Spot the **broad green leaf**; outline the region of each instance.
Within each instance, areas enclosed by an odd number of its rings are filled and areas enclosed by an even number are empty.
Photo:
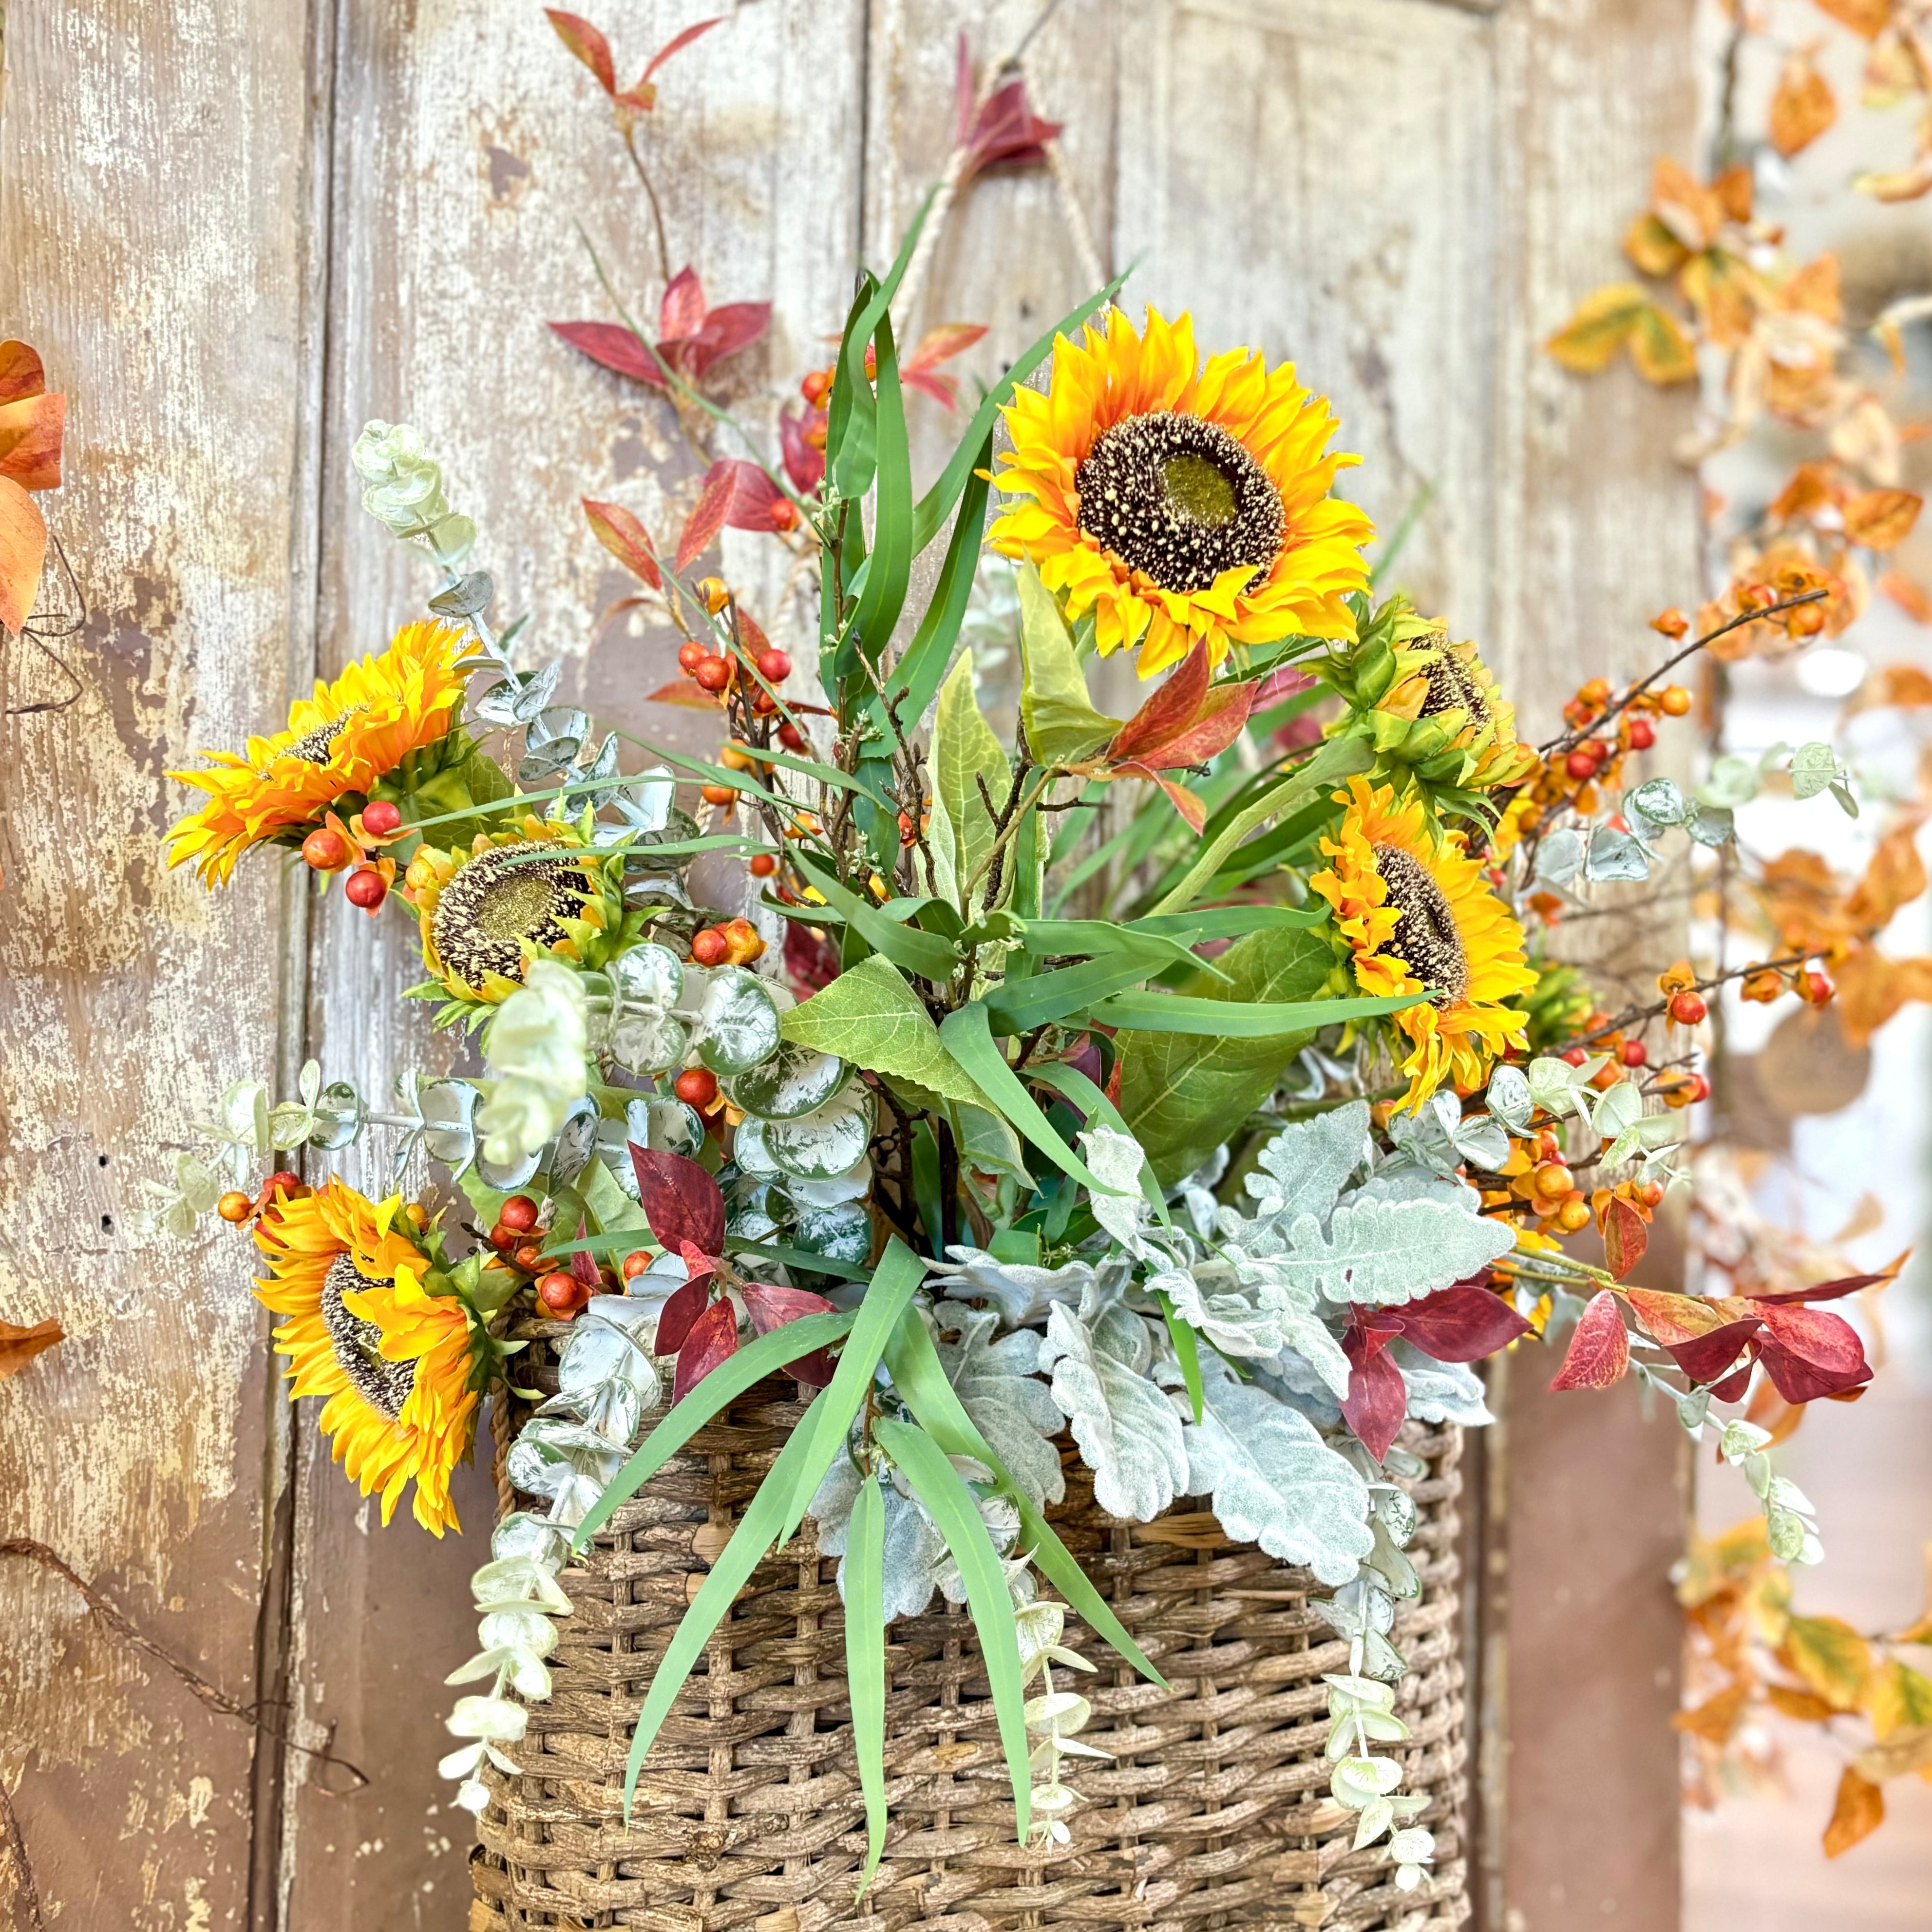
[[[884,1571],[884,1503],[878,1482],[868,1479],[860,1484],[848,1525],[844,1567],[847,1681],[852,1716],[854,1744],[867,1822],[868,1854],[856,1894],[862,1898],[882,1856],[888,1820],[884,1759],[886,1692]]]
[[[1162,1181],[1175,1180],[1201,1164],[1272,1089],[1306,1042],[1306,1033],[1255,1039],[1234,1036],[1130,1031],[1120,1034],[1120,1110],[1128,1130],[1139,1141]],[[1280,928],[1260,932],[1235,943],[1216,962],[1228,979],[1218,982],[1204,974],[1182,989],[1187,997],[1240,1004],[1293,1002],[1318,994],[1336,962],[1328,939],[1316,932]]]
[[[1071,765],[1096,752],[1114,736],[1122,722],[1100,714],[1092,705],[1072,634],[1057,603],[1030,563],[1022,567],[1018,578],[1023,675],[1021,710],[1034,758],[1041,765]]]
[[[844,885],[800,852],[794,860],[808,881],[824,895],[830,906],[850,925],[874,953],[882,954],[904,970],[934,981],[948,980],[958,969],[961,960],[956,949],[944,938],[890,917]]]
[[[995,841],[995,814],[1006,808],[1012,774],[1004,751],[978,707],[973,684],[973,652],[964,650],[940,689],[932,734],[931,760],[934,788],[944,808],[946,830],[952,843],[957,906],[963,916],[971,916],[974,882],[987,862]]]
[[[1029,1750],[1024,1715],[1024,1693],[1013,1608],[1002,1564],[974,1498],[942,1450],[922,1430],[882,1417],[874,1424],[874,1438],[908,1478],[942,1535],[962,1576],[981,1649],[1012,1786],[1018,1837],[1024,1842],[1030,1823]]]
[[[580,1552],[618,1509],[734,1400],[800,1356],[836,1342],[852,1328],[855,1317],[842,1313],[811,1315],[750,1341],[716,1366],[667,1413],[613,1478],[574,1532],[572,1547]]]
[[[1093,1017],[1104,1023],[1150,1031],[1256,1039],[1304,1034],[1322,1025],[1388,1014],[1421,1003],[1427,994],[1352,998],[1291,1003],[1238,1003],[1232,1000],[1146,992],[1115,994],[1091,1008]]]
[[[876,954],[849,970],[781,1017],[780,1028],[786,1040],[839,1058],[855,1066],[915,1084],[927,1092],[967,1106],[985,1106],[987,1099],[949,1054],[927,1010],[890,960]]]
[[[1066,1173],[1088,1187],[1107,1190],[1060,1138],[1011,1069],[991,1034],[989,1016],[983,1004],[975,1001],[949,1014],[939,1030],[943,1045],[976,1084],[988,1101],[1025,1138]]]

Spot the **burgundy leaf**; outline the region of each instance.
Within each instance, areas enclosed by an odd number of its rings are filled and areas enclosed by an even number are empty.
[[[1406,1415],[1407,1391],[1400,1368],[1381,1348],[1388,1338],[1384,1334],[1370,1354],[1353,1330],[1345,1343],[1352,1364],[1348,1394],[1341,1404],[1342,1414],[1357,1436],[1379,1462],[1384,1456],[1401,1428]]]
[[[724,1203],[717,1181],[703,1166],[683,1156],[632,1144],[629,1150],[639,1185],[640,1202],[654,1238],[669,1252],[680,1252],[688,1240],[706,1256],[716,1256],[722,1251],[724,1228]]]
[[[1711,1393],[1714,1401],[1724,1402],[1734,1402],[1742,1398],[1749,1384],[1754,1364],[1748,1360],[1730,1375],[1712,1386]]]
[[[1192,723],[1178,736],[1147,755],[1167,769],[1205,764],[1228,747],[1245,728],[1251,710],[1253,685],[1226,683],[1213,687]]]
[[[1629,1366],[1628,1340],[1616,1294],[1604,1289],[1594,1295],[1586,1306],[1573,1334],[1564,1363],[1550,1386],[1553,1391],[1608,1388],[1621,1378]]]
[[[1531,1324],[1502,1298],[1486,1288],[1460,1284],[1393,1309],[1379,1311],[1384,1318],[1399,1318],[1403,1337],[1434,1360],[1444,1362],[1470,1363],[1492,1354],[1528,1330]]]
[[[586,1250],[578,1250],[572,1252],[568,1258],[568,1272],[580,1284],[589,1287],[593,1292],[600,1292],[602,1284],[597,1263],[592,1254]],[[589,1233],[587,1222],[579,1226],[578,1238],[584,1238]]]
[[[650,59],[638,83],[641,88],[664,62],[722,22],[724,16],[712,16],[688,26],[663,45]]]
[[[710,548],[726,524],[734,496],[736,482],[731,459],[720,459],[706,474],[698,500],[680,536],[675,568],[682,572]]]
[[[707,311],[701,284],[692,268],[687,265],[668,283],[662,300],[660,322],[662,346],[696,336],[705,323]]]
[[[801,496],[811,496],[818,493],[824,477],[826,465],[824,450],[807,442],[804,433],[808,422],[821,426],[826,418],[824,411],[786,414],[780,418],[780,436],[784,466],[790,480]]]
[[[795,1288],[760,1283],[746,1283],[741,1292],[754,1328],[760,1335],[813,1313],[837,1312],[834,1304],[820,1295]],[[819,1387],[830,1384],[833,1373],[832,1360],[826,1350],[821,1348],[802,1355],[786,1365],[788,1371],[799,1379]]]
[[[722,470],[729,470],[730,490],[724,516],[726,527],[767,532],[782,526],[788,527],[791,520],[788,513],[775,519],[774,506],[789,500],[760,466],[744,459],[722,459],[710,474],[715,476]]]
[[[772,306],[768,302],[725,304],[709,311],[700,328],[692,334],[694,373],[702,374],[718,360],[748,346],[764,334],[769,326]]]
[[[1664,1344],[1673,1359],[1693,1384],[1712,1383],[1724,1376],[1736,1361],[1742,1348],[1756,1334],[1760,1325],[1755,1318],[1745,1318],[1721,1326],[1687,1340]]]
[[[1862,1385],[1872,1374],[1858,1334],[1842,1318],[1826,1311],[1799,1306],[1766,1307],[1762,1317],[1768,1335],[1762,1354],[1768,1373],[1788,1401],[1798,1402]],[[1800,1386],[1812,1391],[1803,1396],[1791,1393]]]
[[[1046,159],[1045,144],[1061,133],[1061,124],[1038,118],[1031,110],[1024,79],[1016,79],[994,92],[973,117],[967,142],[968,155],[960,176],[962,184],[987,169],[1000,165],[1016,169],[1043,165]]]
[[[1604,1238],[1606,1263],[1613,1279],[1621,1282],[1642,1258],[1647,1248],[1649,1230],[1641,1214],[1629,1202],[1612,1195],[1606,1214]]]
[[[1252,710],[1258,712],[1312,688],[1316,681],[1310,674],[1294,664],[1280,665],[1258,684],[1252,698]]]
[[[1898,1260],[1880,1272],[1842,1278],[1796,1291],[1750,1298],[1767,1305],[1787,1305],[1810,1303],[1844,1298],[1862,1289],[1880,1284],[1888,1284],[1895,1279],[1906,1256],[1901,1255]]]
[[[797,922],[787,922],[783,949],[784,965],[795,991],[806,998],[820,990],[838,976],[842,969],[841,950],[836,940],[824,932]]]
[[[1116,734],[1106,752],[1109,762],[1149,759],[1171,740],[1178,736],[1198,715],[1210,688],[1211,665],[1208,644],[1201,642]]]
[[[659,1355],[674,1354],[681,1348],[694,1323],[706,1310],[710,1300],[705,1281],[686,1282],[668,1298],[659,1314],[653,1352]]]
[[[688,1281],[707,1284],[716,1271],[722,1257],[701,1249],[687,1238],[680,1244],[680,1256],[686,1264]]]
[[[655,358],[631,330],[616,325],[593,322],[550,322],[548,326],[560,338],[604,367],[662,390],[666,386],[664,376]]]
[[[713,1301],[691,1326],[679,1351],[673,1387],[674,1402],[681,1399],[712,1370],[735,1352],[738,1345],[737,1312],[728,1298]]]
[[[592,72],[608,96],[616,93],[614,64],[606,38],[598,28],[578,15],[554,9],[546,9],[546,15],[567,48]]]
[[[1827,1370],[1781,1343],[1768,1338],[1760,1344],[1760,1358],[1774,1387],[1787,1402],[1796,1405],[1840,1394],[1860,1387],[1871,1379],[1872,1370],[1862,1360],[1856,1370]]]

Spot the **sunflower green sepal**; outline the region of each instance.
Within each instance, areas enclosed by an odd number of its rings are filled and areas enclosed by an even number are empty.
[[[576,822],[526,813],[510,827],[446,850],[425,844],[412,860],[405,878],[404,896],[416,913],[424,964],[432,976],[405,996],[446,999],[436,1017],[440,1026],[462,1022],[472,1028],[521,986],[531,960],[547,956],[586,970],[598,970],[639,940],[651,914],[624,903],[622,854],[607,854],[595,846],[593,814],[589,808]]]
[[[1534,986],[1511,998],[1507,1004],[1526,1016],[1528,1046],[1532,1052],[1544,1052],[1564,1044],[1587,1029],[1588,1018],[1599,1010],[1597,995],[1576,967],[1547,958],[1539,942],[1531,947],[1527,964],[1538,976]]]
[[[460,724],[438,742],[409,754],[394,771],[371,787],[363,803],[379,797],[397,803],[409,826],[440,819],[421,836],[422,842],[448,848],[464,844],[488,829],[490,818],[501,818],[483,809],[514,797],[514,788],[500,764],[484,752]],[[410,855],[409,848],[392,847],[400,861]],[[458,812],[475,815],[449,820],[446,815]]]
[[[1331,647],[1325,660],[1312,660],[1306,668],[1336,689],[1349,707],[1343,718],[1329,728],[1330,736],[1360,736],[1376,753],[1375,776],[1418,783],[1450,811],[1492,816],[1483,794],[1520,782],[1536,767],[1536,753],[1517,740],[1513,707],[1503,698],[1472,642],[1452,643],[1442,620],[1421,616],[1406,596],[1397,594],[1370,612],[1364,598],[1352,598],[1359,622],[1356,642]]]

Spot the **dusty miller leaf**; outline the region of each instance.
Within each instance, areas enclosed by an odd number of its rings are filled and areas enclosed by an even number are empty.
[[[976,1311],[958,1304],[941,1304],[936,1312],[942,1326],[960,1331],[957,1343],[938,1342],[938,1352],[945,1372],[970,1418],[1036,1508],[1063,1499],[1064,1476],[1053,1439],[1062,1424],[1060,1411],[1046,1384],[1036,1378],[1041,1339],[1028,1328],[992,1340],[999,1318],[992,1310]]]
[[[1356,1197],[1337,1207],[1326,1234],[1313,1214],[1301,1214],[1286,1230],[1288,1252],[1276,1262],[1289,1282],[1312,1288],[1332,1300],[1384,1306],[1410,1300],[1468,1279],[1512,1248],[1513,1232],[1474,1211],[1473,1194],[1470,1209],[1428,1198],[1398,1201]]]
[[[1484,1384],[1472,1368],[1466,1364],[1439,1363],[1400,1337],[1389,1345],[1388,1353],[1401,1372],[1407,1393],[1407,1413],[1412,1418],[1432,1423],[1452,1423],[1472,1426],[1486,1425],[1495,1420],[1486,1405]]]
[[[1257,1204],[1257,1216],[1291,1220],[1304,1213],[1324,1217],[1334,1206],[1344,1184],[1367,1156],[1369,1112],[1367,1102],[1358,1100],[1284,1127],[1261,1151],[1258,1157],[1258,1172],[1247,1176],[1244,1185]]]

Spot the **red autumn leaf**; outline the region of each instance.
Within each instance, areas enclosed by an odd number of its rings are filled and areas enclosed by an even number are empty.
[[[718,1182],[704,1167],[683,1156],[632,1144],[629,1150],[638,1183],[640,1203],[653,1237],[668,1252],[681,1252],[687,1241],[706,1257],[716,1257],[722,1252],[724,1231],[724,1203]]]
[[[734,497],[735,482],[728,459],[714,464],[706,476],[698,500],[680,535],[676,562],[676,568],[682,573],[710,548],[726,524]]]
[[[712,1302],[691,1326],[679,1349],[673,1387],[674,1402],[680,1400],[715,1367],[735,1353],[738,1343],[736,1310],[728,1297]]]
[[[1190,727],[1161,748],[1157,754],[1160,764],[1168,768],[1204,764],[1231,746],[1246,725],[1252,707],[1253,685],[1226,683],[1214,686]]]
[[[824,451],[806,440],[805,431],[808,423],[822,427],[826,416],[824,410],[782,415],[779,426],[783,464],[788,478],[800,495],[808,497],[816,494],[823,482],[826,468]]]
[[[1731,1402],[1742,1399],[1749,1384],[1754,1365],[1748,1360],[1724,1379],[1712,1385],[1711,1393],[1714,1400],[1719,1402]]]
[[[1388,1335],[1368,1340],[1352,1328],[1343,1343],[1352,1364],[1348,1390],[1341,1405],[1342,1418],[1378,1462],[1385,1456],[1406,1417],[1407,1390],[1399,1366],[1382,1351]]]
[[[1619,1196],[1612,1196],[1608,1205],[1604,1231],[1606,1260],[1612,1278],[1621,1282],[1642,1258],[1648,1245],[1648,1227],[1635,1207]]]
[[[646,694],[646,701],[662,703],[695,710],[716,711],[720,700],[688,680],[681,680],[662,686]]]
[[[602,1284],[597,1263],[592,1254],[586,1250],[579,1250],[572,1252],[568,1258],[568,1272],[580,1285],[588,1287],[594,1293],[602,1291]],[[589,1233],[587,1222],[580,1226],[579,1239],[585,1238]]]
[[[1633,1288],[1625,1291],[1625,1298],[1646,1332],[1654,1340],[1666,1346],[1706,1334],[1723,1325],[1726,1318],[1708,1301],[1688,1295]]]
[[[25,489],[10,478],[0,477],[0,627],[13,634],[22,631],[37,598],[47,545],[46,526],[40,511]]]
[[[1628,1341],[1616,1294],[1606,1289],[1596,1293],[1586,1306],[1574,1331],[1562,1366],[1550,1386],[1554,1391],[1607,1388],[1621,1379],[1629,1366]]]
[[[1724,1324],[1703,1334],[1665,1343],[1667,1352],[1693,1384],[1714,1383],[1726,1376],[1748,1343],[1758,1334],[1760,1324],[1754,1317]]]
[[[42,394],[45,389],[44,368],[38,352],[23,341],[11,339],[0,342],[0,404]]]
[[[700,376],[724,357],[745,348],[764,334],[769,326],[772,305],[768,302],[739,302],[723,304],[709,311],[700,326],[689,339],[687,357],[692,374]]]
[[[1882,1271],[1835,1280],[1802,1289],[1750,1298],[1769,1306],[1805,1304],[1840,1298],[1868,1287],[1889,1284],[1897,1278],[1910,1254],[1910,1250],[1904,1251]]]
[[[954,375],[934,373],[938,364],[964,352],[988,334],[986,325],[942,323],[928,331],[899,368],[902,380],[907,386],[918,388],[950,409],[957,406],[958,378]]]
[[[635,514],[622,505],[584,498],[580,500],[591,529],[602,546],[653,590],[662,588],[662,576],[647,532]]]
[[[550,322],[548,325],[555,334],[604,367],[662,390],[667,386],[664,374],[650,351],[630,329],[614,324],[593,322]]]
[[[974,83],[968,42],[963,32],[958,39],[956,79],[956,146],[968,151],[960,177],[961,187],[988,167],[1002,165],[1016,168],[1041,165],[1046,162],[1046,144],[1061,133],[1061,124],[1042,120],[1032,113],[1023,80],[1016,80],[996,90],[976,109]]]
[[[682,1346],[698,1318],[704,1313],[710,1301],[705,1281],[686,1282],[667,1298],[659,1313],[653,1352],[660,1356],[675,1354]]]
[[[64,394],[38,394],[0,404],[0,477],[10,478],[29,490],[49,490],[59,487],[66,401]]]
[[[686,28],[659,48],[650,60],[638,85],[640,88],[650,82],[654,74],[668,60],[722,22],[724,16],[712,16]]]
[[[662,336],[667,340],[676,340],[694,335],[704,325],[707,310],[700,282],[692,266],[687,265],[668,283],[661,302],[660,324]]]
[[[1192,830],[1198,835],[1204,832],[1207,814],[1205,802],[1191,790],[1146,764],[1135,761],[1114,766],[1113,775],[1118,778],[1136,778],[1155,784],[1161,788]]]
[[[1183,732],[1197,716],[1208,694],[1212,675],[1209,650],[1204,641],[1196,645],[1184,661],[1120,728],[1106,749],[1109,761],[1146,758]]]
[[[786,972],[794,988],[806,998],[820,990],[838,976],[842,970],[841,952],[837,940],[799,922],[788,921],[782,953]]]
[[[1252,698],[1252,710],[1257,712],[1310,689],[1317,682],[1311,674],[1294,664],[1280,665],[1258,682]]]
[[[614,96],[616,91],[614,65],[608,40],[598,28],[578,15],[557,10],[546,9],[546,16],[567,48],[592,71],[608,96]]]
[[[1766,1307],[1762,1318],[1767,1334],[1760,1348],[1760,1358],[1779,1394],[1794,1404],[1845,1392],[1870,1381],[1872,1373],[1857,1333],[1843,1318],[1826,1311],[1798,1306]]]
[[[813,1313],[837,1312],[834,1304],[815,1294],[791,1288],[761,1283],[746,1283],[740,1290],[754,1328],[760,1336]],[[801,1381],[821,1387],[830,1383],[834,1366],[828,1352],[822,1348],[808,1352],[786,1365],[788,1371]]]
[[[1403,1338],[1437,1361],[1467,1364],[1486,1358],[1528,1331],[1531,1324],[1502,1297],[1484,1287],[1460,1283],[1396,1308],[1378,1311],[1379,1318],[1399,1320]]]

